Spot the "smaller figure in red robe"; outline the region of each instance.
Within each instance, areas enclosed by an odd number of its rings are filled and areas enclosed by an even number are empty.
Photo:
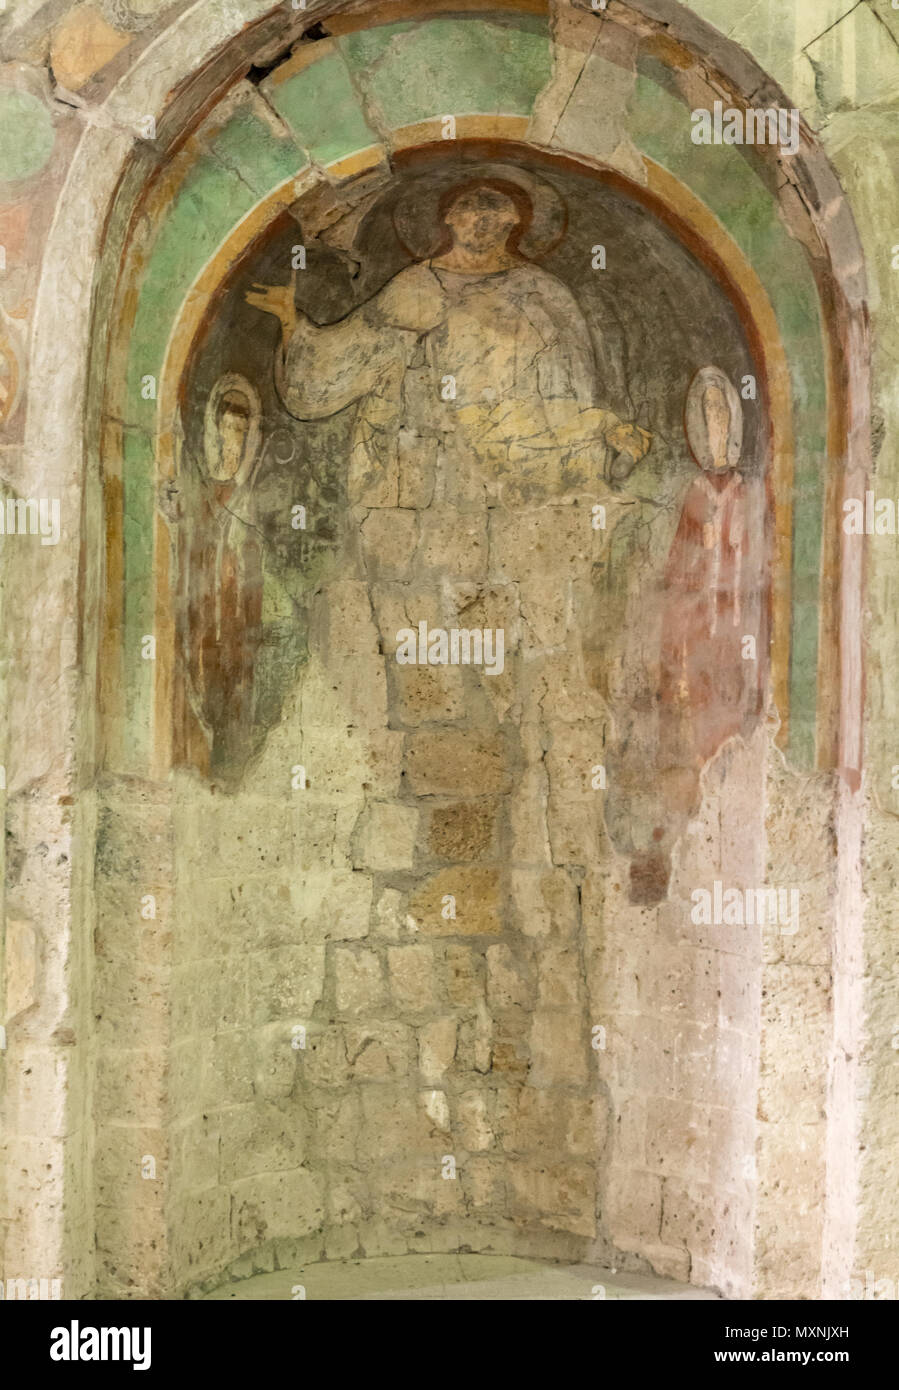
[[[737,468],[742,446],[742,410],[737,392],[725,374],[713,366],[697,372],[688,394],[684,424],[693,455],[701,470],[687,492],[665,571],[666,600],[662,633],[660,699],[660,750],[663,766],[700,766],[745,725],[747,690],[759,662],[743,658],[743,602],[744,559],[748,530],[746,487]]]
[[[737,391],[723,371],[710,365],[696,373],[687,395],[684,431],[700,472],[688,489],[665,569],[665,591],[660,658],[658,771],[664,823],[653,832],[657,848],[635,860],[631,869],[631,895],[636,902],[659,901],[667,887],[671,846],[697,808],[701,770],[729,738],[748,731],[761,709],[765,658],[757,585],[752,576],[750,548],[749,490],[737,467],[742,451],[742,407]]]

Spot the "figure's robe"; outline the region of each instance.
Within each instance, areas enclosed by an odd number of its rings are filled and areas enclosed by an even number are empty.
[[[348,480],[349,501],[367,506],[409,505],[424,498],[403,496],[418,480],[404,475],[403,456],[412,470],[453,433],[466,448],[450,450],[441,469],[443,500],[460,501],[492,484],[501,492],[501,474],[539,472],[547,491],[559,490],[561,466],[574,454],[582,458],[584,483],[601,478],[609,437],[618,431],[618,447],[627,447],[627,426],[595,405],[595,364],[590,333],[571,293],[553,276],[528,262],[491,274],[453,272],[421,263],[401,271],[371,301],[336,324],[319,327],[302,317],[289,341],[276,377],[287,410],[300,419],[319,419],[357,403]]]
[[[746,577],[747,511],[745,485],[737,471],[715,476],[702,471],[689,487],[665,571],[666,600],[662,635],[660,696],[661,706],[660,750],[663,766],[694,765],[710,758],[728,738],[743,731],[746,716],[755,706],[757,659],[744,660],[743,591]]]
[[[185,538],[182,564],[188,597],[187,630],[191,703],[210,740],[210,768],[227,766],[248,738],[253,726],[254,674],[262,639],[263,566],[260,536],[248,515],[249,487],[205,479],[194,509],[189,537]]]

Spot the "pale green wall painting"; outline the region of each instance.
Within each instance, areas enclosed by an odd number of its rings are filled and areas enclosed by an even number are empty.
[[[152,620],[153,588],[151,548],[156,402],[142,397],[140,383],[148,374],[159,378],[167,342],[191,284],[232,229],[263,196],[296,174],[309,160],[328,165],[380,141],[379,131],[446,114],[529,114],[553,71],[551,44],[545,23],[538,19],[491,20],[475,17],[392,24],[341,38],[337,47],[280,84],[269,78],[260,89],[284,123],[281,136],[242,107],[207,138],[208,154],[198,156],[160,224],[143,281],[130,344],[127,399],[119,404],[125,422],[126,642],[131,649]],[[689,113],[649,69],[639,74],[627,114],[627,132],[639,150],[671,172],[711,209],[754,267],[774,308],[791,372],[796,450],[793,567],[793,634],[791,672],[791,756],[810,766],[814,753],[819,574],[825,455],[825,378],[820,316],[813,278],[801,247],[788,235],[761,180],[747,181],[747,162],[731,147],[697,149],[689,140]],[[129,706],[136,759],[146,748],[151,688],[146,670],[130,677]]]

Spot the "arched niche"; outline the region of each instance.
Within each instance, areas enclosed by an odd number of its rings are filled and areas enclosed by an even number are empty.
[[[96,536],[101,492],[105,519],[105,594],[97,627],[89,604],[87,650],[97,641],[103,765],[109,777],[137,778],[160,814],[160,839],[168,844],[179,811],[169,805],[172,616],[167,573],[170,545],[164,512],[157,507],[157,484],[167,482],[171,366],[192,342],[192,300],[202,312],[232,263],[267,225],[274,209],[294,203],[308,160],[296,140],[295,168],[234,162],[230,153],[211,157],[234,191],[239,217],[217,221],[204,201],[203,163],[215,138],[216,115],[198,132],[198,117],[223,98],[221,129],[226,145],[230,120],[240,118],[240,95],[229,112],[226,95],[261,49],[260,67],[276,61],[283,15],[264,18],[218,53],[194,39],[155,149],[140,146],[125,160],[128,139],[113,138],[123,173],[108,223],[92,318],[83,302],[73,306],[73,341],[92,346],[94,373],[89,388],[88,456],[100,460],[102,483],[88,482],[88,530]],[[842,488],[857,484],[866,467],[866,344],[860,261],[848,210],[812,137],[804,131],[802,150],[789,171],[761,171],[771,184],[786,176],[791,226],[810,253],[828,389],[823,415],[832,467],[823,491],[813,492],[823,546],[806,570],[821,573],[826,600],[797,595],[791,554],[796,496],[788,486],[796,429],[776,297],[728,229],[726,218],[659,159],[644,157],[626,191],[698,252],[742,310],[764,381],[773,444],[774,626],[773,669],[781,714],[795,719],[795,603],[806,603],[805,632],[823,614],[811,707],[806,664],[804,758],[815,745],[821,765],[845,769],[851,786],[859,769],[860,636],[861,577],[850,554],[840,556],[837,517]],[[546,26],[537,15],[518,28],[529,57],[525,81],[495,84],[505,110],[457,112],[457,137],[525,145],[536,158],[569,159],[612,181],[628,178],[608,160],[531,135],[534,105],[552,78]],[[677,74],[707,38],[703,62],[738,105],[761,90],[761,75],[694,19],[679,38],[676,7],[664,6],[665,32],[649,4],[621,7],[620,24],[647,50],[641,55]],[[376,174],[390,149],[419,148],[443,138],[442,113],[425,114],[365,143],[357,128],[340,134],[346,148],[330,149],[326,130],[309,181],[344,186]],[[171,1229],[179,1214],[177,1177],[171,1179],[165,1204],[147,1211],[160,1232],[160,1287],[183,1286],[191,1279],[190,1257]],[[138,1016],[137,1041],[146,1046],[162,1022],[163,1052],[170,1044],[166,1008],[156,1001]],[[207,246],[189,246],[164,210],[181,208],[181,217],[208,217]],[[157,1092],[167,1157],[175,1173],[178,1126],[161,1079]],[[220,1266],[227,1253],[214,1245],[222,1205],[211,1195],[206,1216],[211,1245],[203,1275]],[[290,60],[282,85],[317,68],[312,43]],[[50,366],[54,348],[40,305],[34,363]],[[147,633],[157,637],[157,665],[144,667],[135,658],[133,639]],[[714,1272],[744,1288],[752,1262],[743,1250],[732,1276],[724,1254]],[[143,375],[155,377],[160,390],[152,406],[134,389]],[[365,15],[357,12],[331,32],[366,35]],[[28,416],[32,449],[47,435],[37,406]],[[109,1261],[114,1283],[128,1265],[129,1254],[111,1249]],[[156,275],[160,301],[143,300],[145,274]],[[122,1205],[114,1173],[101,1205]],[[174,866],[164,845],[154,871],[164,878]],[[632,1249],[652,1261],[654,1241],[641,1237]],[[99,571],[88,564],[88,593],[99,597]],[[171,260],[153,262],[161,240],[167,237]],[[82,157],[97,156],[101,135],[95,132]],[[49,256],[64,254],[61,229]],[[357,65],[372,57],[359,39]],[[374,52],[382,49],[377,23],[371,31]],[[162,969],[176,971],[180,962],[162,957]],[[117,789],[107,808],[115,818]],[[182,180],[188,197],[177,202]]]

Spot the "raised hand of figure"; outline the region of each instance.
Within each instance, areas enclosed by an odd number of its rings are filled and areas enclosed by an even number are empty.
[[[286,335],[290,333],[296,325],[297,317],[295,298],[296,274],[295,271],[288,286],[273,286],[257,283],[245,294],[246,303],[278,318]]]

